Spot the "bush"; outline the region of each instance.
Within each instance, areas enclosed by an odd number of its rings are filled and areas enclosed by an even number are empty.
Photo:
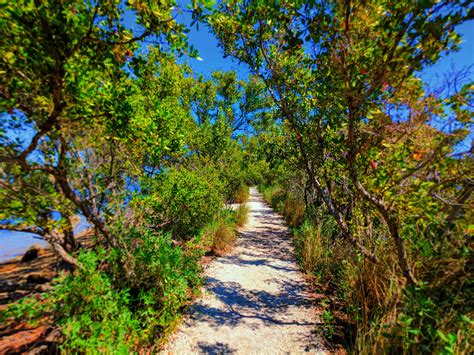
[[[201,284],[202,280],[200,276],[201,271],[199,260],[203,253],[200,249],[195,247],[195,241],[189,241],[182,246],[174,244],[169,234],[164,235],[146,230],[134,230],[130,235],[130,241],[128,249],[130,253],[122,253],[121,257],[126,269],[117,273],[117,278],[124,274],[129,275],[121,287],[130,290],[132,304],[140,318],[141,325],[143,329],[142,333],[145,337],[152,337],[158,333],[165,334],[168,328],[181,313],[183,305],[190,299]]]
[[[103,352],[123,351],[127,352],[139,345],[157,341],[157,337],[165,336],[181,313],[183,307],[191,298],[201,284],[200,269],[198,262],[200,253],[192,250],[185,251],[181,246],[174,246],[169,236],[157,234],[145,230],[130,254],[107,255],[103,252],[99,253],[89,252],[80,255],[79,260],[83,266],[76,274],[68,276],[54,289],[53,296],[59,307],[57,311],[61,314],[60,326],[66,340],[62,346],[65,350]],[[127,275],[126,279],[119,279],[123,274]],[[124,266],[125,272],[118,272]]]
[[[61,316],[57,323],[65,339],[61,347],[64,351],[93,352],[115,352],[124,353],[133,347],[135,341],[139,334],[139,321],[134,316],[130,309],[130,295],[127,289],[114,289],[111,277],[104,272],[96,270],[103,256],[90,251],[79,255],[79,261],[84,267],[74,275],[70,275],[61,280],[50,296],[55,300],[56,306],[55,312]]]
[[[222,206],[221,185],[213,171],[197,171],[181,169],[179,170],[171,170],[154,179],[151,185],[149,195],[134,201],[135,208],[140,208],[141,204],[147,213],[145,217],[151,227],[159,226],[165,230],[171,231],[173,235],[181,239],[187,240],[198,234],[201,228],[214,219]]]
[[[9,307],[0,314],[0,320],[5,321],[12,317],[33,321],[50,314],[54,325],[59,327],[64,340],[60,348],[66,352],[95,353],[128,353],[148,344],[158,344],[170,331],[181,314],[184,307],[198,291],[202,281],[200,275],[201,269],[199,262],[202,252],[192,241],[182,246],[174,245],[169,235],[163,235],[147,230],[134,230],[127,236],[128,252],[114,250],[84,251],[77,257],[81,266],[74,274],[63,276],[56,280],[54,289],[41,299],[28,298]]]

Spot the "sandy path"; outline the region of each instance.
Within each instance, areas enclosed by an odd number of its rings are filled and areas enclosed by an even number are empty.
[[[292,247],[283,219],[264,203],[261,196],[256,189],[251,189],[248,205],[250,211],[249,220],[242,232],[231,254],[216,259],[206,270],[207,281],[204,291],[204,296],[193,305],[184,323],[171,340],[163,353],[174,354],[208,353],[269,354],[294,353],[310,352],[315,353],[324,353],[320,342],[314,332],[318,321],[316,313],[311,304],[310,295],[302,275],[294,259]]]

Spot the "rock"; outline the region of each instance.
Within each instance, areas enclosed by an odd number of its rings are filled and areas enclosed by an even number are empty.
[[[48,275],[38,274],[32,274],[27,276],[26,282],[32,284],[44,284],[50,282],[52,278]]]
[[[39,248],[35,246],[32,246],[26,251],[21,260],[21,262],[28,262],[38,258],[39,254]]]
[[[50,348],[51,347],[46,344],[42,344],[42,345],[35,347],[34,347],[30,350],[29,350],[24,354],[31,355],[37,355],[50,354],[52,353]]]
[[[33,344],[37,342],[43,338],[51,328],[48,326],[44,325],[36,328],[17,332],[11,335],[0,338],[0,354],[11,353],[18,353],[22,352],[26,350]]]
[[[9,282],[4,282],[0,280],[0,293],[8,292],[27,291],[46,292],[51,290],[53,288],[49,285],[39,284],[23,283],[25,284],[16,284]]]

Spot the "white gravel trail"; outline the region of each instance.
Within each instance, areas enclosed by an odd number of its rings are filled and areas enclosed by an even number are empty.
[[[254,354],[325,353],[320,340],[314,331],[319,321],[316,310],[312,307],[311,295],[307,288],[307,284],[295,261],[290,238],[283,219],[264,203],[262,197],[255,188],[250,188],[249,221],[243,229],[235,246],[230,254],[214,260],[205,271],[206,279],[203,296],[191,308],[182,325],[170,339],[169,343],[161,353],[168,354]]]

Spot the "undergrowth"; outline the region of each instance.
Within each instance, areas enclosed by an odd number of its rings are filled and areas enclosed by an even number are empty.
[[[268,203],[285,217],[292,229],[293,239],[298,262],[303,270],[313,277],[315,285],[327,296],[321,304],[322,312],[322,323],[321,332],[331,345],[343,345],[349,352],[372,353],[426,353],[459,354],[468,353],[472,346],[473,309],[472,296],[473,285],[469,263],[470,257],[466,248],[460,248],[453,256],[446,252],[417,258],[419,274],[424,281],[415,286],[406,286],[404,280],[396,268],[396,255],[391,245],[382,241],[374,246],[382,261],[376,264],[366,261],[348,245],[337,237],[338,229],[333,219],[323,209],[303,208],[288,208],[295,205],[296,200],[303,201],[302,197],[275,186],[261,186],[260,190]]]
[[[249,210],[245,205],[240,205],[236,210],[235,212],[236,224],[238,227],[242,227],[243,226],[247,223]]]
[[[135,246],[130,245],[131,254],[125,255],[115,250],[82,251],[78,258],[81,266],[74,274],[63,275],[56,279],[53,290],[39,298],[26,298],[10,306],[0,313],[1,322],[12,322],[26,320],[34,323],[47,314],[51,323],[61,331],[63,341],[59,348],[64,352],[105,353],[125,353],[151,346],[159,346],[168,333],[172,330],[184,307],[197,293],[202,282],[199,263],[201,251],[190,243],[184,247],[174,245],[169,235],[162,235],[148,231],[142,231],[141,242]],[[126,278],[120,277],[121,268],[125,268],[130,277]]]
[[[237,203],[241,204],[247,202],[249,197],[249,187],[246,185],[241,185],[234,195],[234,202]]]

